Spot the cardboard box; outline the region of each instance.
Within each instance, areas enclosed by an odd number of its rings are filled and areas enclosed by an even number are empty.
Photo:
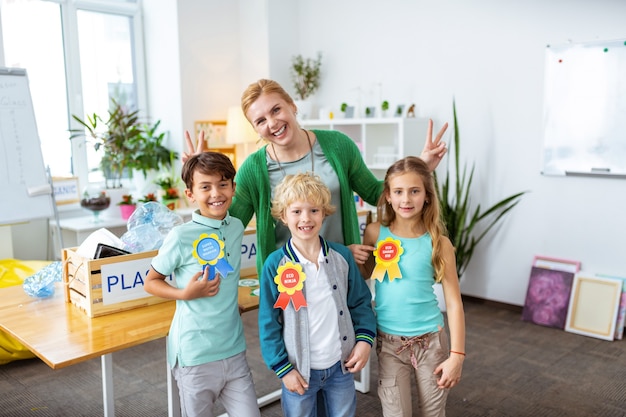
[[[157,254],[158,250],[99,259],[87,259],[77,254],[76,248],[67,248],[62,250],[63,272],[63,281],[65,285],[65,301],[74,305],[85,312],[90,317],[95,317],[154,304],[171,301],[150,295],[144,291],[143,284],[149,270],[152,258]],[[169,282],[173,281],[170,275]]]

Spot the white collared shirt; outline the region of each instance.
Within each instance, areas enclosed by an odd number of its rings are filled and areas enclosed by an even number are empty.
[[[318,257],[319,269],[302,255],[294,245],[293,247],[305,274],[305,294],[308,312],[310,345],[310,357],[311,369],[320,370],[329,368],[341,359],[341,347],[339,331],[337,307],[333,301],[332,294],[326,271],[326,259],[321,248]]]

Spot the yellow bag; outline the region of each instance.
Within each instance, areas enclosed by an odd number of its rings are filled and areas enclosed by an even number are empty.
[[[51,262],[47,261],[20,261],[13,259],[2,259],[0,262],[0,288],[4,288],[23,284],[24,279],[34,274],[38,270]],[[32,358],[36,356],[17,340],[4,332],[0,331],[0,366],[15,360]]]

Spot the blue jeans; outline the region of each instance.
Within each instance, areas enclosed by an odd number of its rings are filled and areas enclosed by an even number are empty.
[[[311,374],[308,390],[302,395],[290,392],[283,386],[281,399],[283,412],[285,417],[317,417],[317,393],[321,391],[326,409],[326,414],[330,417],[351,417],[355,415],[356,409],[356,395],[353,374],[349,373],[343,374],[340,363],[338,362],[330,368],[323,370],[311,370]]]

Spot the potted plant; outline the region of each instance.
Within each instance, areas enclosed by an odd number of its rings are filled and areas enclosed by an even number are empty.
[[[104,190],[96,190],[90,187],[88,187],[83,191],[82,198],[80,201],[80,206],[92,212],[94,216],[92,222],[95,223],[100,223],[100,212],[107,209],[111,203],[111,199]]]
[[[142,198],[138,200],[138,202],[143,203],[153,202],[157,202],[158,201],[155,193],[146,193]]]
[[[180,195],[178,188],[178,181],[174,175],[168,175],[162,177],[155,182],[162,190],[162,194],[161,199],[162,203],[172,210],[176,209],[178,206],[178,202]]]
[[[122,186],[121,180],[126,170],[132,165],[133,157],[133,151],[130,144],[137,142],[143,134],[138,117],[138,110],[132,111],[111,98],[111,106],[106,120],[97,114],[87,115],[86,121],[73,114],[72,118],[82,125],[84,129],[72,129],[70,139],[87,136],[93,140],[95,151],[102,149],[103,153],[100,165],[104,175],[106,188],[118,188]]]
[[[451,182],[451,174],[448,168],[444,181],[440,184],[435,171],[434,175],[436,186],[437,195],[440,202],[441,215],[447,229],[447,233],[455,249],[457,273],[460,279],[469,263],[477,245],[502,218],[507,213],[518,204],[525,191],[517,193],[505,198],[484,211],[479,204],[472,210],[470,206],[470,197],[474,171],[474,163],[468,172],[466,163],[461,170],[460,161],[460,142],[455,103],[453,102],[454,140],[454,156],[455,178],[454,186]],[[480,232],[476,229],[479,225],[483,226]]]
[[[311,112],[311,104],[307,99],[315,93],[319,89],[321,74],[321,53],[317,53],[317,59],[305,58],[301,55],[292,56],[291,76],[296,94],[296,104],[300,117],[306,119]]]
[[[167,136],[168,132],[157,132],[161,121],[159,120],[152,125],[148,124],[142,124],[141,127],[142,134],[133,139],[136,139],[128,145],[132,150],[132,160],[131,164],[132,168],[142,172],[146,179],[150,171],[157,171],[163,168],[171,168],[174,162],[178,157],[177,153],[166,148],[163,143]]]
[[[131,194],[122,195],[122,199],[118,204],[120,208],[122,219],[127,220],[132,214],[136,208],[136,204]]]
[[[354,106],[349,106],[347,103],[343,102],[340,107],[340,109],[344,116],[344,118],[352,118],[354,114]]]
[[[158,170],[162,167],[171,167],[173,162],[177,158],[177,154],[167,149],[163,144],[167,134],[157,132],[161,121],[152,124],[142,123],[139,118],[139,111],[130,109],[111,98],[111,104],[106,120],[101,116],[95,113],[84,120],[75,115],[71,116],[84,128],[70,130],[71,134],[70,139],[88,136],[94,143],[94,147],[96,151],[102,150],[101,168],[105,177],[105,188],[118,188],[122,186],[121,180],[125,176],[132,177],[132,169],[140,171],[146,176],[151,169]]]
[[[382,115],[385,116],[386,116],[386,114],[389,109],[389,102],[386,100],[384,100],[381,104]]]
[[[305,100],[312,95],[319,89],[321,73],[321,53],[318,52],[317,59],[313,59],[309,58],[305,59],[301,55],[297,55],[292,58],[292,63],[291,72],[292,78],[298,99]]]

